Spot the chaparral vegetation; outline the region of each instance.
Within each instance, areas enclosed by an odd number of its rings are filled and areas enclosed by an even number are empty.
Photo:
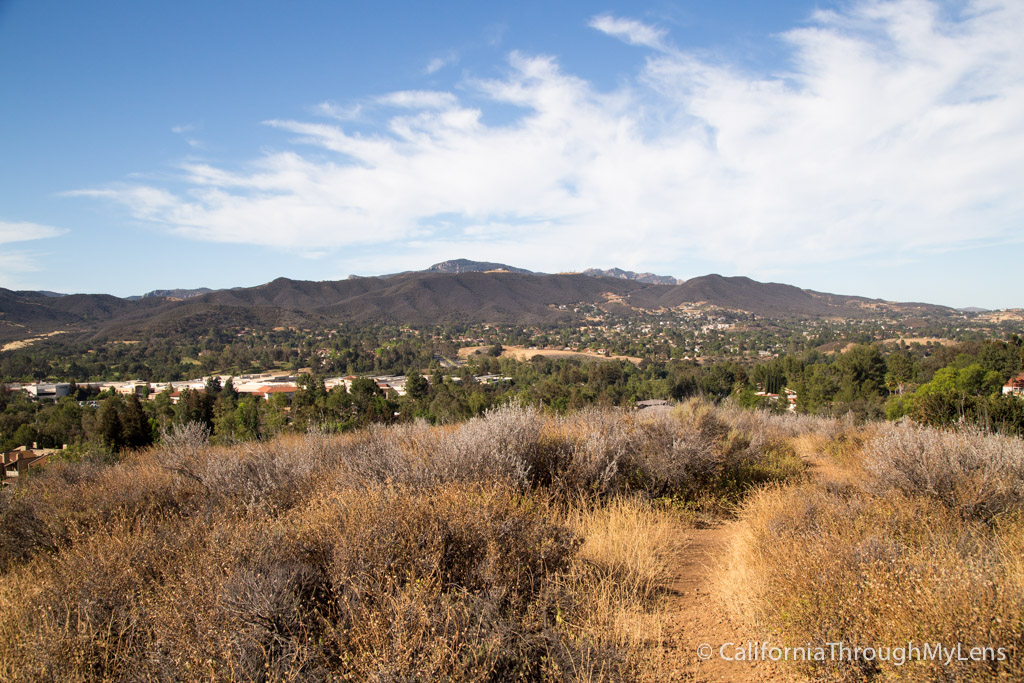
[[[730,546],[719,560],[716,607],[734,616],[745,634],[785,643],[894,644],[910,640],[1002,647],[1005,658],[983,662],[913,663],[914,679],[1015,680],[1024,675],[1024,445],[1013,438],[908,425],[856,424],[849,420],[751,411],[694,399],[669,412],[592,408],[560,415],[514,404],[455,425],[373,425],[341,435],[320,430],[231,445],[214,445],[200,422],[171,427],[157,445],[109,458],[53,463],[0,494],[0,678],[7,680],[211,679],[216,680],[663,680],[683,670],[665,610],[671,576],[694,528],[725,522]],[[793,664],[787,674],[836,680],[900,677],[908,672],[887,661]]]

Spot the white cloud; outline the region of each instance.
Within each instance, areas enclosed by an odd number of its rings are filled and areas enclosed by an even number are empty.
[[[130,208],[135,216],[144,220],[163,221],[180,206],[180,199],[170,192],[159,188],[143,186],[122,186],[105,189],[90,189],[65,192],[63,196],[74,197],[84,197],[114,200]]]
[[[453,51],[449,51],[443,55],[432,58],[424,68],[424,72],[429,75],[433,74],[450,65],[458,64],[458,55]]]
[[[27,222],[14,222],[0,221],[0,270],[0,287],[16,289],[22,286],[21,282],[15,275],[40,271],[37,261],[37,254],[23,249],[12,250],[2,245],[56,237],[66,234],[67,230],[50,226]]]
[[[448,92],[416,90],[418,91],[398,91],[375,98],[377,103],[386,106],[405,108],[440,109],[450,108],[456,104],[457,100],[453,94]]]
[[[592,18],[588,25],[592,28],[619,39],[631,45],[644,46],[663,51],[667,49],[664,43],[665,31],[636,20],[619,18],[608,15],[599,15]]]
[[[172,126],[171,131],[174,133],[183,137],[188,145],[194,148],[201,148],[204,146],[202,142],[189,134],[195,132],[199,127],[195,124],[191,124],[178,125]]]
[[[355,134],[338,125],[283,120],[266,122],[295,136],[295,150],[267,153],[238,169],[196,164],[184,168],[189,191],[177,194],[160,187],[119,187],[78,193],[118,200],[138,216],[195,239],[263,245],[308,253],[345,247],[384,245],[392,252],[417,243],[418,254],[477,256],[554,270],[600,263],[646,268],[698,258],[753,275],[808,264],[1019,240],[1024,210],[1024,52],[1024,4],[977,0],[955,17],[922,0],[872,1],[813,16],[811,23],[781,36],[793,56],[787,73],[760,75],[664,47],[664,32],[632,20],[598,17],[590,25],[627,42],[659,49],[633,81],[612,92],[599,92],[591,83],[562,71],[554,58],[512,53],[504,78],[462,83],[466,98],[435,91],[401,91],[366,101],[403,110],[385,113],[372,133]],[[501,123],[488,123],[492,105],[506,113]]]
[[[66,233],[64,229],[28,222],[14,222],[0,221],[0,244],[28,241],[56,237]]]
[[[40,269],[33,254],[20,250],[10,251],[6,249],[0,252],[0,287],[15,290],[25,287],[18,275],[27,273],[38,272]]]
[[[362,104],[355,104],[347,106],[343,106],[330,102],[323,102],[312,108],[315,114],[343,121],[351,121],[356,120],[361,116],[363,109]]]

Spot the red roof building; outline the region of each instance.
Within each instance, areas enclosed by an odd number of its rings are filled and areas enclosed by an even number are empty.
[[[290,398],[298,391],[297,385],[289,385],[279,384],[277,385],[268,385],[262,386],[252,393],[256,396],[269,401],[272,396],[276,394],[283,394]]]
[[[1002,393],[1005,395],[1010,394],[1020,396],[1024,395],[1024,374],[1021,374],[1009,380],[1003,387]]]

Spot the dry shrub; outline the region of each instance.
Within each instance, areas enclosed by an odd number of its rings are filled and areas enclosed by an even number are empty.
[[[543,495],[524,496],[512,487],[451,484],[432,488],[382,487],[319,495],[284,513],[269,517],[266,509],[227,509],[216,515],[138,524],[122,520],[57,554],[39,557],[7,574],[0,596],[0,678],[22,679],[207,678],[223,680],[338,679],[547,679],[620,677],[627,664],[617,640],[587,630],[594,617],[593,598],[606,575],[587,574],[578,555],[580,540]],[[622,558],[612,565],[628,586],[645,586],[628,571],[645,565]],[[615,553],[597,553],[607,562]],[[614,605],[629,601],[621,594]]]
[[[455,429],[445,432],[434,455],[432,465],[440,481],[500,481],[516,487],[525,487],[528,482],[530,464],[534,457],[543,420],[535,408],[513,405],[490,410],[482,417],[472,419]]]
[[[335,473],[336,484],[343,487],[356,487],[383,483],[428,484],[432,478],[430,471],[430,460],[442,433],[451,427],[432,428],[425,421],[411,424],[391,426],[372,425],[356,433],[340,447],[336,455],[338,469]]]
[[[915,662],[899,666],[892,662],[818,663],[814,676],[834,680],[859,680],[878,676],[922,680],[1020,680],[1024,673],[1024,642],[1020,636],[1024,617],[1024,568],[1020,559],[1024,550],[1024,526],[1019,515],[1007,516],[993,526],[966,519],[929,497],[904,495],[895,490],[880,498],[849,487],[841,490],[811,484],[770,488],[754,494],[742,510],[740,530],[734,540],[722,578],[722,591],[741,614],[793,647],[841,642],[850,647],[890,647],[939,642],[949,646],[1007,648],[1007,661],[986,663],[954,662],[948,666],[935,662]]]
[[[854,423],[851,417],[838,418],[793,412],[778,412],[746,409],[733,402],[726,401],[714,406],[713,416],[735,430],[745,432],[754,436],[755,441],[760,437],[769,440],[795,437],[808,434],[820,435],[830,440],[840,434],[853,428]],[[685,415],[709,410],[707,402],[698,398],[693,398],[681,405],[678,411]]]
[[[559,494],[571,498],[579,494],[609,496],[640,491],[654,497],[666,496],[687,501],[736,501],[749,487],[765,481],[789,478],[803,474],[804,466],[779,434],[761,429],[758,422],[751,423],[756,430],[749,432],[734,428],[719,417],[718,408],[701,401],[690,401],[679,408],[674,415],[658,414],[651,416],[614,410],[593,408],[550,421],[541,436],[542,444],[535,452],[541,460],[529,463],[532,480],[542,482]]]
[[[591,408],[562,417],[543,416],[534,409],[512,405],[499,408],[459,425],[435,428],[422,424],[367,428],[333,450],[330,461],[338,464],[334,480],[344,487],[381,483],[426,486],[447,482],[499,482],[523,490],[543,488],[568,501],[581,494],[605,497],[642,490],[650,495],[698,498],[710,495],[735,499],[748,487],[762,482],[799,476],[804,465],[786,445],[784,433],[756,421],[745,423],[754,430],[748,433],[719,419],[713,405],[693,401],[678,417],[658,416],[651,418],[616,409]]]
[[[664,423],[640,423],[630,414],[607,409],[590,408],[561,418],[554,424],[549,436],[548,448],[563,455],[555,460],[560,466],[551,469],[549,486],[565,495],[570,496],[581,494],[606,496],[631,490],[644,481],[645,462],[653,451],[671,448],[672,430],[659,429]]]
[[[130,520],[139,521],[158,515],[171,515],[195,502],[193,496],[176,485],[173,475],[148,461],[103,466],[92,463],[58,464],[50,466],[21,485],[0,492],[0,575],[18,562],[27,560],[41,551],[54,551],[67,546],[114,521]]]
[[[526,408],[508,407],[456,426],[432,428],[422,424],[372,428],[344,437],[318,433],[226,447],[211,447],[203,430],[195,425],[167,434],[162,444],[110,466],[91,463],[54,466],[0,495],[0,679],[288,679],[613,679],[628,676],[639,664],[633,653],[658,632],[653,612],[672,520],[642,501],[652,496],[737,496],[757,482],[795,476],[786,431],[758,418],[723,417],[706,405],[694,403],[680,419],[597,409],[563,417],[545,416]]]
[[[286,509],[299,503],[307,493],[315,476],[325,468],[324,458],[314,447],[306,451],[306,441],[292,437],[268,442],[250,442],[231,448],[219,449],[200,461],[194,475],[208,492],[209,502],[219,505],[239,505],[248,509],[263,508],[272,511]],[[310,446],[316,445],[321,437],[313,436]]]
[[[805,466],[788,441],[785,433],[777,429],[767,413],[758,413],[731,408],[716,408],[704,402],[692,400],[680,406],[675,416],[682,423],[669,451],[657,450],[652,453],[649,470],[664,495],[680,496],[685,499],[729,505],[739,501],[749,488],[768,482],[792,479],[803,475]]]
[[[915,426],[904,426],[888,430],[865,447],[864,465],[871,488],[884,495],[895,490],[907,495],[923,495],[933,498],[966,517],[988,518],[1008,512],[1024,509],[1024,443],[1020,439],[968,431],[945,431]]]
[[[64,550],[49,561],[35,561],[6,574],[0,601],[0,633],[5,637],[0,645],[0,678],[30,680],[59,677],[63,680],[84,680],[139,677],[146,669],[147,647],[152,641],[158,615],[154,610],[154,587],[161,583],[166,571],[174,567],[173,549],[177,542],[171,528],[120,521],[111,524],[109,528]]]

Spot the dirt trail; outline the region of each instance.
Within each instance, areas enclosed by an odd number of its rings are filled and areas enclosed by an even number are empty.
[[[732,527],[724,522],[706,528],[685,529],[680,532],[688,539],[677,552],[668,586],[668,595],[665,610],[668,615],[663,626],[664,649],[655,655],[661,658],[661,668],[669,674],[668,680],[700,682],[721,681],[735,682],[756,681],[797,681],[779,665],[772,662],[727,661],[718,655],[724,643],[734,643],[736,647],[744,647],[751,636],[730,615],[727,609],[716,596],[712,586],[713,573],[727,547]],[[700,657],[698,651],[701,645],[711,645],[711,657]],[[734,648],[729,648],[727,654],[734,657]]]

